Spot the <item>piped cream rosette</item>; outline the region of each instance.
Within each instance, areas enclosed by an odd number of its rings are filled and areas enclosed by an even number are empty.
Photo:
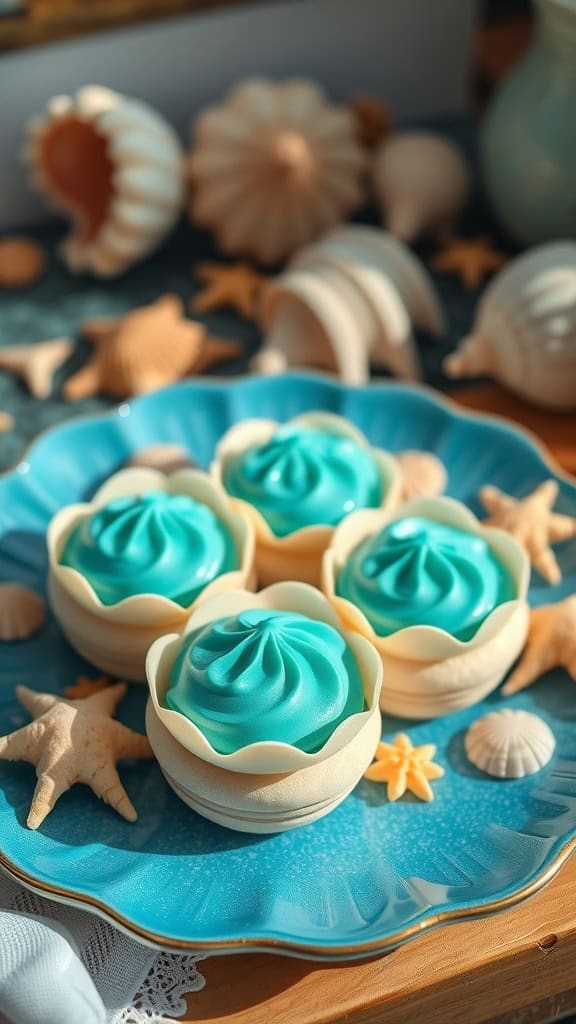
[[[248,519],[232,507],[226,495],[202,472],[190,469],[181,470],[167,476],[158,471],[145,468],[129,468],[112,475],[97,492],[91,502],[66,506],[53,517],[47,532],[49,567],[48,589],[51,607],[67,639],[80,654],[102,670],[116,676],[140,682],[145,682],[145,656],[152,642],[166,632],[179,633],[197,604],[224,591],[254,586],[254,534]],[[157,593],[137,593],[112,604],[104,604],[82,573],[61,561],[67,541],[77,527],[99,509],[118,498],[144,495],[152,491],[187,496],[209,508],[229,533],[235,545],[238,557],[238,567],[214,578],[187,607]]]
[[[398,507],[392,514],[381,510],[362,510],[348,517],[335,531],[331,544],[324,557],[322,571],[323,589],[346,629],[353,630],[370,640],[380,654],[384,671],[384,680],[380,701],[382,712],[413,719],[433,718],[479,702],[498,686],[524,646],[527,634],[529,613],[527,594],[529,579],[529,563],[524,550],[509,534],[497,529],[484,527],[464,505],[449,497],[414,499]],[[470,639],[461,640],[440,627],[427,625],[410,625],[385,636],[378,635],[362,610],[349,600],[336,592],[338,576],[353,552],[363,541],[374,536],[388,524],[411,516],[424,517],[482,537],[495,557],[507,570],[513,583],[515,598],[494,607]]]
[[[248,517],[254,528],[256,539],[255,567],[259,586],[266,586],[285,580],[296,580],[320,587],[322,558],[333,536],[334,526],[322,524],[308,525],[281,536],[275,534],[261,512],[246,500],[231,496],[231,504]],[[381,485],[381,510],[392,510],[400,499],[402,483],[400,470],[394,457],[383,450],[371,447],[365,436],[345,418],[330,413],[313,412],[298,416],[290,421],[290,425],[298,428],[322,431],[350,439],[371,455],[376,463]],[[230,428],[218,444],[211,470],[213,477],[224,490],[227,467],[253,446],[262,446],[268,443],[284,424],[267,418],[245,420]],[[299,502],[296,495],[293,502]]]
[[[202,603],[193,613],[182,636],[167,635],[157,640],[149,651],[146,666],[150,696],[145,723],[152,747],[167,781],[181,799],[204,817],[235,830],[260,833],[280,832],[316,820],[333,810],[354,788],[371,762],[381,731],[379,699],[383,670],[376,650],[363,637],[343,630],[333,609],[320,592],[306,584],[285,581],[254,594],[242,591],[220,595]],[[166,706],[165,700],[174,664],[188,633],[220,619],[254,609],[269,609],[298,613],[333,627],[342,636],[354,658],[360,674],[364,696],[364,710],[342,720],[317,752],[309,753],[286,742],[255,742],[225,754],[219,753],[190,718]]]

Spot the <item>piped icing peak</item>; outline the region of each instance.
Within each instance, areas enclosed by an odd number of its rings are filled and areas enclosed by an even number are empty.
[[[459,528],[419,516],[411,516],[389,523],[379,532],[361,542],[351,553],[336,579],[336,593],[358,606],[379,636],[387,636],[405,627],[419,625],[433,626],[444,630],[460,640],[470,640],[494,607],[516,597],[514,583],[507,569],[497,558],[483,537]]]
[[[352,438],[337,433],[288,424],[279,429],[266,443],[253,445],[230,461],[224,471],[224,484],[228,493],[249,503],[257,509],[277,536],[284,536],[304,527],[319,524],[334,526],[346,515],[359,508],[379,506],[382,499],[382,486],[378,464],[369,450]]]
[[[256,608],[218,619],[194,630],[187,636],[173,666],[165,701],[168,708],[181,713],[198,727],[216,751],[227,754],[253,743],[271,741],[287,743],[307,752],[317,751],[344,719],[364,709],[363,687],[359,668],[343,637],[334,627],[295,612]]]
[[[150,593],[169,598],[184,607],[188,606],[208,584],[218,576],[238,567],[238,555],[230,532],[209,507],[183,494],[173,494],[153,490],[142,495],[118,497],[97,509],[77,525],[66,541],[60,563],[76,570],[86,578],[103,604],[111,605],[136,594]]]

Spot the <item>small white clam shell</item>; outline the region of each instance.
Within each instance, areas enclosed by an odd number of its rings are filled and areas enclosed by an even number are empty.
[[[506,779],[520,778],[539,772],[550,760],[555,748],[555,738],[549,726],[535,714],[526,711],[507,709],[492,712],[474,722],[466,733],[465,746],[467,757],[479,770],[496,777]]]
[[[45,605],[43,600],[33,591],[22,585],[14,583],[2,583],[0,587],[0,641],[9,641],[26,639],[40,629],[45,619]]]

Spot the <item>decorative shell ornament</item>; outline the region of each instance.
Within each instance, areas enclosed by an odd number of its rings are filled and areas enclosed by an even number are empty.
[[[489,374],[522,397],[542,406],[563,409],[576,408],[576,242],[564,241],[539,246],[516,258],[505,267],[483,293],[471,334],[461,342],[457,350],[444,361],[444,368],[448,375],[455,378]]]
[[[470,188],[470,172],[467,162],[459,148],[450,140],[434,133],[420,132],[402,132],[391,135],[382,143],[375,156],[373,175],[376,194],[381,207],[385,225],[392,234],[408,243],[425,234],[441,235],[450,233],[459,212],[466,202]]]
[[[26,639],[39,630],[45,621],[45,604],[41,597],[25,586],[14,583],[2,583],[0,587],[0,641],[10,641]]]
[[[169,124],[149,106],[100,86],[92,85],[80,89],[75,96],[57,96],[50,100],[44,115],[32,119],[28,127],[29,139],[24,156],[32,169],[34,182],[52,204],[70,217],[73,228],[63,244],[62,253],[68,268],[74,272],[88,271],[100,276],[116,276],[147,255],[159,245],[175,224],[183,205],[185,192],[183,153],[177,137]]]
[[[188,166],[191,185],[190,215],[193,221],[214,230],[219,247],[226,253],[251,256],[263,264],[276,264],[334,225],[342,221],[361,203],[365,195],[364,180],[367,164],[365,153],[356,139],[355,115],[348,109],[331,105],[317,85],[307,80],[291,80],[279,83],[263,79],[251,79],[236,86],[223,105],[207,109],[194,123],[195,139]]]
[[[444,322],[439,300],[430,276],[421,262],[404,244],[380,229],[349,224],[339,228],[297,254],[287,271],[264,286],[260,304],[260,321],[266,336],[265,346],[254,362],[254,368],[265,373],[279,373],[288,366],[313,366],[336,373],[345,383],[353,385],[365,383],[369,377],[370,364],[386,368],[405,380],[421,377],[420,363],[413,337],[413,325],[437,336],[444,332]]]
[[[414,498],[439,496],[444,493],[447,483],[447,473],[444,465],[438,457],[428,452],[417,450],[407,450],[395,455],[401,471],[402,483],[402,501],[407,501]]]
[[[538,716],[529,712],[506,708],[499,711],[492,712],[474,722],[469,728],[465,738],[465,747],[468,758],[479,770],[500,779],[518,779],[538,772],[551,760],[555,747],[555,738],[549,726]]]

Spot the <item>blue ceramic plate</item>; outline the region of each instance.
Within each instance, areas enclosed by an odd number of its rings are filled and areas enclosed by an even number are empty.
[[[437,924],[502,909],[538,890],[563,863],[576,840],[576,686],[558,669],[507,704],[536,711],[549,723],[557,737],[557,753],[548,768],[535,777],[513,782],[494,782],[468,765],[462,742],[468,723],[503,702],[498,693],[479,706],[443,719],[417,725],[385,719],[385,736],[407,727],[415,743],[434,742],[447,776],[435,786],[436,801],[426,805],[410,798],[388,805],[383,787],[364,781],[333,814],[307,827],[277,836],[247,837],[212,824],[197,816],[175,797],[153,762],[122,767],[122,777],[141,817],[129,825],[80,785],[64,796],[37,834],[24,826],[35,777],[31,766],[0,763],[0,863],[24,883],[56,899],[69,900],[100,913],[138,937],[164,947],[219,951],[277,948],[311,958],[351,958],[384,951]],[[479,487],[488,481],[516,494],[525,493],[554,472],[532,440],[503,422],[461,414],[426,391],[385,384],[354,391],[316,377],[293,376],[281,379],[244,379],[237,383],[189,382],[125,405],[110,415],[71,422],[43,436],[12,474],[0,480],[0,579],[16,579],[43,592],[46,577],[45,530],[51,515],[62,505],[89,497],[101,481],[138,448],[161,441],[183,444],[206,467],[219,437],[234,421],[255,415],[285,419],[315,407],[339,412],[356,423],[374,443],[392,450],[421,447],[436,452],[448,467],[450,493],[480,512],[476,498]],[[89,667],[73,654],[52,620],[31,640],[2,646],[0,653],[0,734],[12,730],[27,721],[12,692],[18,681],[41,690],[59,691]],[[558,549],[565,580],[553,589],[534,576],[530,596],[533,604],[556,600],[576,589],[576,546],[575,542]],[[132,727],[144,729],[145,688],[133,686],[119,716]],[[559,509],[576,515],[576,487],[560,477]]]

